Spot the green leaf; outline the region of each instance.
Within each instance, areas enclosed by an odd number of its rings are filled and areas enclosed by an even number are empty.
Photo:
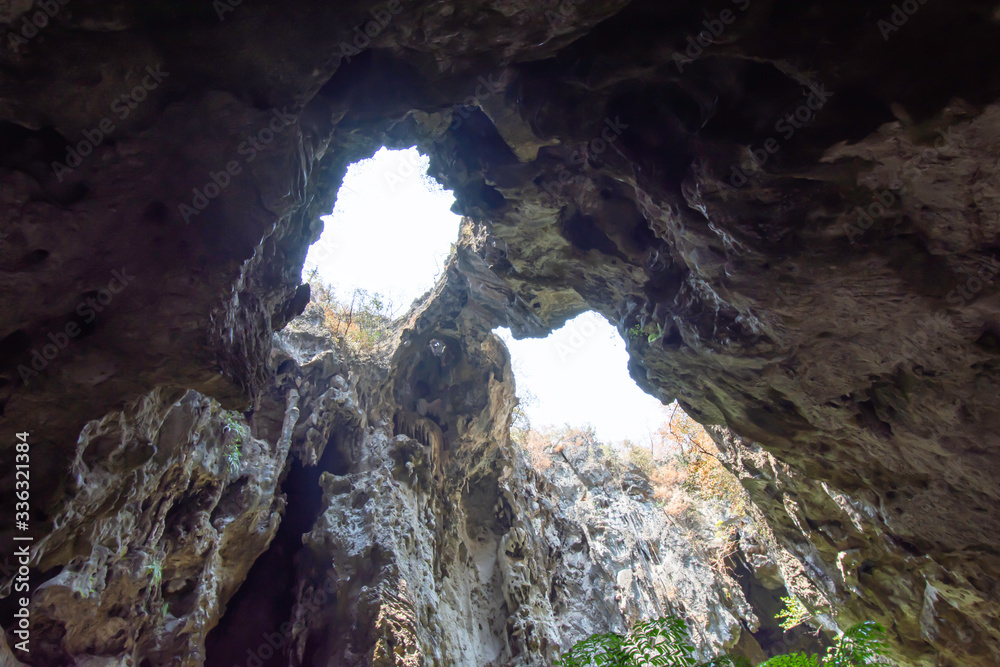
[[[561,667],[752,667],[744,657],[722,656],[697,664],[693,658],[694,650],[686,622],[676,616],[638,622],[626,637],[614,633],[596,634],[575,644],[572,649],[553,663]],[[868,621],[849,628],[828,651],[825,659],[801,652],[773,657],[758,667],[856,667],[891,664],[885,657],[885,629],[877,623]]]
[[[759,667],[819,667],[820,663],[816,656],[803,653],[796,653],[787,655],[775,656],[764,663]]]
[[[893,664],[885,657],[885,628],[879,624],[872,621],[865,621],[848,629],[837,640],[834,646],[829,649],[823,663],[825,667],[853,667],[878,664]]]
[[[775,619],[780,621],[780,627],[787,631],[803,623],[813,616],[795,596],[784,596],[780,598],[784,602],[785,607],[775,615]]]

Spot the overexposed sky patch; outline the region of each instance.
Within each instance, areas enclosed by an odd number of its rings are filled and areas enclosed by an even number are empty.
[[[614,327],[602,316],[591,311],[580,315],[544,339],[514,340],[507,329],[496,330],[510,349],[519,396],[525,388],[532,396],[525,406],[532,426],[560,426],[567,422],[572,425],[591,424],[602,441],[612,443],[627,439],[638,445],[649,446],[650,438],[666,419],[661,402],[643,392],[630,377],[627,370],[628,357],[624,342]]]
[[[453,195],[427,176],[428,158],[419,154],[415,148],[393,152],[382,147],[371,159],[359,161],[349,167],[332,214],[324,217],[325,228],[321,239],[313,245],[306,259],[303,276],[316,266],[322,281],[334,286],[338,298],[349,300],[354,288],[363,288],[390,298],[400,314],[416,299],[432,288],[453,243],[457,240],[461,217],[449,211],[454,201]]]
[[[332,214],[324,217],[325,229],[321,239],[309,250],[303,274],[317,268],[321,279],[334,287],[338,298],[348,299],[355,288],[362,288],[390,298],[400,314],[433,285],[459,232],[460,217],[450,212],[454,196],[426,175],[429,160],[414,149],[392,151],[382,148],[370,159],[350,166]],[[534,426],[591,423],[602,440],[612,443],[626,438],[648,446],[649,437],[665,419],[660,402],[642,392],[628,376],[626,347],[614,328],[597,313],[584,313],[545,339],[514,340],[505,329],[496,330],[510,347],[519,394],[531,393],[535,401],[526,408]]]

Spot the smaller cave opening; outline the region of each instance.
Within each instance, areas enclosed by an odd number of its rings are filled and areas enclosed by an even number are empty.
[[[815,631],[807,625],[798,625],[787,630],[783,629],[775,616],[785,608],[784,600],[791,595],[785,586],[768,586],[757,576],[748,564],[742,550],[737,550],[727,558],[725,562],[760,622],[758,629],[751,633],[767,657],[771,657],[799,651],[822,655],[828,646],[832,645],[832,639],[829,633]]]
[[[734,578],[762,625],[738,650],[755,655],[754,637],[768,656],[783,653],[788,644],[821,654],[822,648],[804,626],[786,633],[774,618],[785,606],[780,596],[788,594],[778,579],[773,590],[765,587],[741,560],[730,556],[741,538],[739,526],[749,524],[750,496],[727,464],[732,462],[695,418],[705,416],[675,400],[666,405],[640,388],[635,379],[647,377],[641,362],[642,350],[651,345],[670,347],[677,333],[671,319],[632,321],[615,328],[603,316],[590,311],[571,320],[544,339],[515,340],[506,330],[496,330],[510,350],[517,394],[523,403],[515,409],[510,439],[536,477],[557,486],[560,502],[576,503],[582,517],[593,510],[608,533],[588,532],[586,539],[561,542],[567,559],[601,558],[600,541],[615,532],[602,521],[608,514],[628,514],[643,526],[660,526],[647,534],[674,535],[674,541],[645,543],[638,552],[649,563],[660,563],[687,553],[686,558],[713,571],[714,586],[725,586],[726,596],[708,602],[729,610],[749,626],[754,616],[733,604]],[[703,621],[698,606],[707,596],[692,600],[690,591],[676,590],[665,595],[667,609],[697,629]],[[475,518],[500,534],[507,528],[492,516]],[[475,507],[474,488],[465,499],[466,507]],[[618,611],[609,607],[605,615],[611,619]],[[572,603],[550,600],[554,607]],[[640,532],[634,523],[625,530]],[[542,295],[536,303],[547,305]]]
[[[282,634],[282,625],[290,621],[296,600],[295,587],[299,554],[303,549],[302,536],[313,528],[323,509],[323,490],[319,482],[324,472],[340,475],[349,474],[353,468],[349,439],[335,431],[328,442],[316,466],[305,466],[297,459],[293,460],[281,488],[286,498],[286,506],[279,529],[266,551],[257,558],[243,582],[228,603],[224,614],[217,625],[208,635],[206,642],[206,665],[245,664],[249,655],[256,656],[262,667],[276,667],[287,665],[288,661],[283,650],[260,651],[262,646],[268,646],[268,637],[280,636],[284,648],[290,639]]]
[[[496,330],[510,352],[520,406],[516,426],[545,429],[563,424],[579,427],[592,426],[597,438],[604,443],[626,448],[633,445],[649,448],[657,429],[664,419],[664,405],[656,398],[644,392],[629,375],[627,346],[616,328],[601,315],[591,311],[577,316],[545,338],[516,340],[506,328]]]

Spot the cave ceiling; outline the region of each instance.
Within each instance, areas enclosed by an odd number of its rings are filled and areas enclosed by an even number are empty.
[[[509,325],[517,337],[541,336],[586,309],[603,313],[629,341],[629,371],[640,387],[667,403],[676,398],[695,418],[754,442],[803,475],[846,493],[867,509],[905,568],[945,573],[977,599],[956,604],[978,645],[996,648],[1000,567],[1000,395],[998,391],[1000,234],[1000,14],[989,2],[582,1],[555,2],[407,0],[344,3],[231,1],[127,2],[7,2],[0,62],[0,424],[5,448],[24,430],[33,439],[33,517],[42,531],[69,484],[68,459],[82,425],[155,389],[178,399],[191,388],[240,410],[251,407],[267,381],[272,335],[303,310],[310,295],[299,274],[349,164],[386,147],[416,146],[431,157],[430,173],[456,195],[455,210],[474,224],[460,262],[483,329]],[[13,494],[13,470],[5,471],[2,497]]]

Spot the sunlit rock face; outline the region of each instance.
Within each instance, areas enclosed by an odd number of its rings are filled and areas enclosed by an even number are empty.
[[[997,241],[998,29],[994,6],[979,2],[906,4],[580,2],[552,4],[401,2],[344,5],[306,3],[66,4],[32,31],[38,8],[17,2],[0,16],[8,28],[0,103],[0,195],[5,203],[0,255],[0,401],[5,449],[18,431],[32,433],[32,531],[44,543],[33,559],[38,579],[87,551],[84,536],[129,525],[116,500],[80,523],[69,520],[95,478],[79,474],[83,427],[150,399],[149,419],[161,420],[194,389],[229,408],[286,411],[286,395],[273,396],[272,335],[301,311],[309,297],[298,276],[308,244],[317,238],[347,164],[383,146],[418,145],[473,224],[458,264],[482,330],[503,324],[519,335],[540,335],[589,307],[608,316],[630,340],[630,371],[641,386],[662,399],[677,398],[691,414],[749,453],[732,459],[785,543],[837,613],[885,620],[897,651],[914,664],[994,665],[1000,662],[997,458]],[[261,546],[254,540],[241,555],[246,562],[218,576],[234,585]],[[86,466],[115,470],[110,446],[86,455]],[[193,444],[172,465],[194,476]],[[4,469],[4,498],[14,494],[13,469]],[[125,504],[155,493],[136,483]],[[4,542],[14,532],[10,512],[3,519]]]
[[[744,597],[745,582],[716,566],[719,511],[707,503],[682,520],[669,518],[655,501],[649,479],[635,467],[610,467],[594,443],[550,451],[545,469],[534,469],[510,442],[509,426],[515,399],[509,356],[501,341],[479,325],[483,321],[455,257],[444,278],[376,357],[364,360],[335,344],[315,306],[276,337],[269,363],[271,378],[252,414],[229,413],[193,390],[172,404],[154,392],[124,410],[88,424],[81,436],[59,524],[34,550],[45,576],[33,598],[34,648],[22,663],[3,645],[0,654],[9,665],[144,664],[221,665],[548,665],[562,651],[595,632],[624,631],[637,620],[669,614],[687,617],[700,656],[707,658],[726,651],[759,658],[772,649],[756,599]]]
[[[762,655],[753,633],[760,623],[735,580],[711,568],[707,550],[699,551],[684,528],[671,524],[653,501],[649,480],[635,469],[613,475],[585,447],[553,460],[544,474],[532,469],[509,441],[508,430],[515,396],[508,354],[499,339],[482,328],[455,260],[444,280],[407,322],[385,367],[357,364],[341,382],[361,408],[362,423],[331,429],[322,408],[298,428],[291,447],[297,452],[299,436],[319,443],[321,500],[315,520],[286,564],[295,571],[295,603],[281,612],[291,618],[292,665],[546,665],[575,642],[596,632],[623,631],[635,620],[672,613],[691,617],[699,652],[706,657],[727,649]],[[236,598],[209,642],[208,658],[222,663],[243,654],[253,638],[228,618],[267,607],[252,596]],[[316,370],[335,349],[313,358],[291,353],[287,370],[317,392],[325,386]],[[311,336],[321,337],[312,310],[282,335],[280,357]],[[249,586],[270,576],[266,554],[248,580]],[[695,529],[710,533],[715,524],[693,522]],[[289,517],[299,509],[289,500]]]

